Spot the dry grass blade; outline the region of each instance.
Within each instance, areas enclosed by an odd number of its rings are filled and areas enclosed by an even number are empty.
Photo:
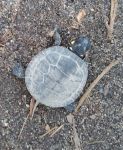
[[[54,127],[42,135],[40,136],[40,140],[41,139],[52,132],[54,130],[58,128],[56,127]]]
[[[18,136],[18,140],[20,138],[23,130],[26,124],[29,117],[29,114],[28,114],[23,124],[19,134]]]
[[[117,60],[113,60],[102,72],[99,76],[98,74],[98,76],[91,84],[87,90],[81,98],[78,105],[77,106],[75,110],[75,112],[77,112],[87,97],[88,97],[92,90],[97,84],[103,76],[107,73],[108,73],[108,72],[111,68],[119,63],[119,61]]]
[[[72,125],[73,129],[73,138],[75,145],[75,150],[80,150],[80,139],[79,139],[77,131],[75,125],[75,121],[74,116],[70,113],[71,114],[67,115],[67,119],[70,124]]]
[[[30,109],[29,113],[30,119],[32,119],[35,111],[37,107],[38,103],[39,104],[36,100],[36,103],[35,100],[32,96],[30,104]]]
[[[32,96],[30,103],[29,110],[29,115],[32,116],[32,114],[35,104],[35,100]]]
[[[53,137],[59,130],[63,128],[64,125],[62,125],[56,129],[50,136],[51,137]]]
[[[111,0],[111,7],[110,16],[110,20],[109,25],[106,21],[107,32],[108,30],[108,35],[107,35],[110,40],[111,40],[113,32],[114,23],[116,15],[117,7],[118,3],[117,0]]]
[[[75,150],[80,150],[80,139],[79,139],[77,131],[75,126],[75,122],[74,115],[72,121],[73,119],[73,137],[75,145]]]

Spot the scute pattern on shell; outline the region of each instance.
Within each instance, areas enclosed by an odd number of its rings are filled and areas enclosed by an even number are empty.
[[[88,68],[86,63],[80,58],[72,52],[68,50],[68,49],[61,46],[53,46],[42,51],[36,55],[28,65],[25,74],[25,79],[26,85],[28,89],[31,94],[38,102],[48,106],[55,107],[63,107],[70,104],[76,100],[77,98],[81,93],[86,83],[87,78],[88,74]]]

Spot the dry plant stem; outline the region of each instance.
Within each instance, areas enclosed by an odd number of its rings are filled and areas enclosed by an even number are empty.
[[[74,140],[75,146],[75,150],[80,150],[80,139],[79,139],[77,131],[75,125],[75,120],[73,116],[73,130]]]
[[[40,140],[41,139],[52,132],[54,130],[58,128],[56,127],[54,127],[48,131],[44,134],[40,136]]]
[[[30,117],[31,121],[32,120],[34,113],[39,103],[39,102],[36,101],[34,107],[32,111],[32,113]]]
[[[119,63],[119,61],[117,60],[113,60],[102,72],[99,76],[98,74],[98,76],[91,84],[87,90],[81,98],[78,105],[77,106],[75,110],[75,112],[77,112],[85,100],[89,95],[93,89],[105,74],[108,73],[108,72],[111,68]]]
[[[117,0],[111,0],[111,7],[110,16],[110,20],[109,25],[106,21],[106,25],[108,32],[108,37],[111,41],[113,31],[114,23],[116,15],[117,7],[118,4]]]
[[[56,129],[50,136],[51,137],[53,137],[59,130],[63,128],[64,125],[62,125]]]
[[[29,117],[29,114],[28,114],[23,124],[19,134],[18,136],[18,140],[20,138],[23,130],[26,124]]]
[[[32,96],[30,103],[29,110],[29,114],[31,118],[32,114],[35,104],[35,100]]]

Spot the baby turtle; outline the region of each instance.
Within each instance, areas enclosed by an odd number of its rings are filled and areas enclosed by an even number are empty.
[[[80,95],[86,83],[88,75],[88,66],[86,62],[77,55],[82,55],[87,51],[90,46],[90,42],[87,38],[83,37],[79,38],[80,43],[78,43],[78,38],[74,43],[72,51],[71,51],[67,48],[57,45],[60,45],[60,37],[59,32],[55,31],[56,36],[54,36],[55,38],[55,42],[57,46],[54,46],[45,49],[32,58],[31,62],[28,65],[25,71],[25,82],[28,90],[33,97],[36,101],[35,107],[40,103],[41,103],[47,106],[54,107],[65,107],[70,106],[70,104],[74,102]],[[23,71],[22,66],[21,68],[18,64],[18,71],[16,66],[13,69],[13,74],[20,77],[21,73],[20,74],[21,69]],[[79,47],[79,54],[76,44],[81,46],[81,50]],[[19,76],[17,74],[19,71]]]

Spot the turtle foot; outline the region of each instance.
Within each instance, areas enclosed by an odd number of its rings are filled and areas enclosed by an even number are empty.
[[[64,107],[67,111],[71,113],[74,112],[75,108],[75,107],[74,103],[72,103]]]
[[[25,78],[25,70],[21,63],[22,62],[16,61],[15,65],[12,69],[12,75],[13,75],[19,78]]]

